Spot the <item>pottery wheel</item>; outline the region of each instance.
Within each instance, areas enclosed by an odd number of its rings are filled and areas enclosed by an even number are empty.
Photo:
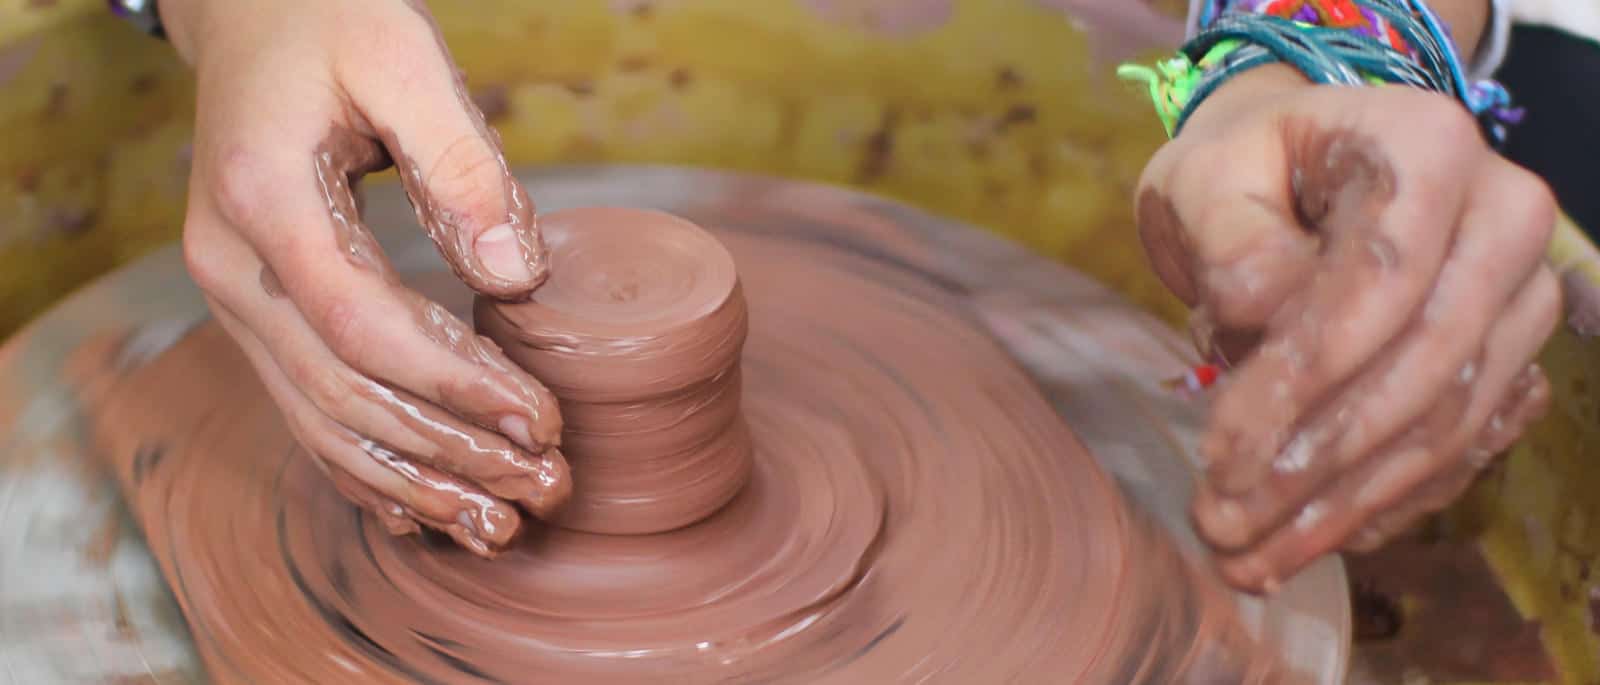
[[[712,230],[736,257],[766,267],[742,274],[752,314],[742,382],[755,457],[750,484],[723,509],[697,525],[643,538],[541,530],[496,561],[479,560],[434,538],[394,538],[343,500],[298,450],[238,353],[207,317],[172,250],[141,261],[88,288],[0,349],[0,518],[11,528],[0,542],[0,672],[19,682],[68,682],[148,675],[162,681],[544,682],[1031,682],[1045,675],[1085,682],[1177,682],[1230,659],[1236,632],[1253,634],[1310,682],[1340,682],[1347,650],[1348,614],[1342,571],[1333,559],[1316,566],[1268,603],[1223,594],[1199,565],[1182,560],[1197,549],[1183,517],[1190,452],[1204,408],[1159,388],[1187,362],[1181,339],[1086,279],[989,236],[885,201],[829,187],[659,167],[547,170],[522,176],[543,210],[590,205],[642,206],[676,213]],[[470,295],[449,280],[394,186],[369,192],[368,219],[410,282],[460,313]],[[865,340],[863,316],[798,286],[829,278],[830,292],[867,300],[911,340]],[[1006,459],[1083,441],[1100,461]],[[946,360],[952,373],[914,376],[903,370]],[[148,542],[111,502],[122,491]],[[793,431],[801,412],[826,430]],[[857,455],[808,463],[790,455],[823,454]],[[1123,487],[1088,487],[1110,471]]]

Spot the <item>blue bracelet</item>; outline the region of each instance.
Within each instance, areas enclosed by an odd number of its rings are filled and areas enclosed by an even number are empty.
[[[1355,4],[1380,16],[1416,54],[1408,54],[1376,38],[1343,28],[1327,27],[1267,14],[1237,11],[1202,14],[1202,31],[1182,48],[1180,55],[1194,65],[1221,42],[1238,41],[1245,43],[1202,73],[1173,128],[1174,136],[1200,103],[1230,78],[1242,72],[1269,63],[1287,62],[1315,83],[1358,86],[1389,83],[1439,92],[1463,103],[1478,120],[1492,146],[1503,146],[1509,125],[1519,122],[1522,112],[1512,108],[1509,93],[1493,80],[1470,83],[1443,24],[1421,0],[1355,0]]]

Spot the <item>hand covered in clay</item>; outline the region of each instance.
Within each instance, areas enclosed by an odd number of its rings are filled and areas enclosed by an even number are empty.
[[[1194,310],[1196,339],[1205,352],[1234,365],[1215,395],[1201,454],[1208,468],[1192,507],[1197,530],[1219,552],[1222,575],[1237,587],[1269,591],[1321,555],[1339,549],[1369,551],[1459,496],[1496,454],[1506,450],[1548,406],[1550,387],[1534,359],[1558,321],[1562,305],[1558,281],[1542,260],[1556,218],[1552,196],[1540,179],[1493,153],[1464,107],[1442,96],[1398,87],[1360,89],[1312,86],[1283,67],[1253,71],[1217,93],[1149,164],[1136,202],[1141,235],[1159,277]]]
[[[353,187],[363,175],[395,164],[419,218],[456,274],[477,292],[507,300],[523,299],[547,277],[548,263],[528,197],[506,167],[497,138],[468,97],[431,17],[419,1],[164,0],[161,7],[175,46],[198,70],[198,98],[193,171],[184,234],[185,257],[214,314],[245,351],[296,435],[345,495],[371,510],[393,533],[417,532],[420,525],[443,531],[474,552],[490,555],[517,531],[523,510],[543,517],[561,504],[568,488],[566,462],[556,449],[561,425],[555,401],[547,390],[451,313],[404,286],[361,219]]]

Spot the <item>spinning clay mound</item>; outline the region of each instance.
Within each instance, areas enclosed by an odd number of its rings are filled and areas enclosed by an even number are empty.
[[[100,451],[115,470],[215,682],[956,683],[1211,683],[1286,682],[1236,623],[1231,599],[1136,513],[1027,376],[948,293],[911,269],[827,243],[735,226],[698,227],[665,214],[590,208],[543,216],[554,276],[527,304],[476,303],[478,327],[551,388],[561,402],[575,490],[555,524],[534,523],[497,559],[478,558],[436,533],[399,537],[346,501],[294,441],[241,353],[215,324],[201,324],[151,363],[132,369],[116,366],[117,341],[84,349],[74,364]],[[466,317],[471,295],[442,272],[409,279],[420,291]]]

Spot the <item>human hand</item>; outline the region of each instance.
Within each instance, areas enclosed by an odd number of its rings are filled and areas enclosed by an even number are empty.
[[[198,96],[194,159],[184,237],[186,262],[216,317],[243,348],[295,434],[345,495],[370,510],[395,534],[417,532],[419,524],[445,532],[473,552],[489,556],[512,538],[522,522],[518,507],[543,518],[561,506],[569,491],[567,464],[557,449],[561,424],[554,396],[459,318],[404,285],[360,218],[354,187],[363,175],[395,163],[419,219],[457,275],[479,293],[507,300],[525,299],[547,276],[548,262],[528,197],[506,166],[497,138],[468,97],[431,17],[421,3],[392,0],[330,3],[313,0],[164,0],[161,8],[174,44],[197,69]]]
[[[1549,405],[1549,383],[1533,361],[1561,315],[1559,282],[1543,261],[1555,217],[1554,201],[1542,180],[1493,153],[1465,109],[1440,95],[1399,87],[1349,88],[1312,86],[1285,67],[1275,65],[1240,76],[1198,109],[1179,137],[1160,150],[1145,171],[1136,205],[1141,235],[1159,277],[1196,312],[1196,342],[1237,365],[1217,392],[1201,449],[1207,470],[1191,510],[1199,534],[1217,549],[1222,576],[1238,587],[1269,592],[1317,557],[1340,548],[1368,551],[1459,496],[1496,454],[1506,450]]]

